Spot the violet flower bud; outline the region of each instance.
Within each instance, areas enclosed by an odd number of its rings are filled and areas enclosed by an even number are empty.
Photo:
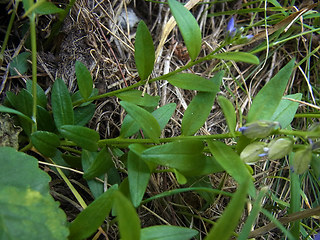
[[[262,138],[266,137],[276,130],[280,126],[279,122],[263,121],[258,121],[246,125],[246,126],[239,128],[239,131],[245,136],[249,138]]]
[[[233,38],[236,34],[237,29],[235,27],[235,22],[234,17],[231,17],[231,18],[228,23],[227,27],[227,31],[228,37]]]
[[[301,150],[297,150],[299,151],[295,152],[294,157],[292,163],[292,171],[298,174],[302,174],[307,170],[308,170],[310,163],[312,159],[312,152],[310,147],[308,146]]]
[[[243,150],[240,155],[240,157],[245,163],[249,165],[253,164],[258,161],[261,157],[261,156],[265,154],[268,149],[266,149],[266,146],[267,144],[263,142],[255,142],[246,146]]]
[[[291,139],[287,138],[279,138],[271,141],[268,146],[269,148],[268,157],[270,160],[274,160],[281,159],[292,151],[293,142]]]

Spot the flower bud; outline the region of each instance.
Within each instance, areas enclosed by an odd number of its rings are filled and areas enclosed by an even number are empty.
[[[261,156],[265,154],[265,153],[268,149],[265,148],[267,144],[263,142],[255,142],[246,146],[243,150],[240,155],[240,158],[246,163],[250,165],[253,164],[258,161],[261,157]]]
[[[310,147],[305,147],[305,148],[296,152],[295,151],[294,157],[292,163],[292,171],[298,174],[303,174],[309,167],[312,157],[312,152]]]
[[[258,121],[249,124],[245,126],[240,128],[239,131],[245,136],[249,138],[262,138],[266,137],[273,132],[276,128],[280,127],[280,125],[278,122],[262,121]]]
[[[275,160],[283,158],[285,156],[291,152],[292,150],[293,143],[291,139],[287,138],[279,138],[271,141],[268,146],[269,147],[268,158],[271,160]]]

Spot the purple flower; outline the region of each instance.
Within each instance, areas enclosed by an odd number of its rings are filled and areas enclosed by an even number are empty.
[[[319,233],[315,235],[314,240],[320,240],[320,233]]]
[[[266,137],[273,132],[279,127],[279,123],[278,122],[262,121],[258,121],[249,124],[246,126],[239,128],[239,131],[245,136],[249,138],[262,138]]]
[[[254,37],[252,34],[250,34],[246,36],[247,40],[249,40]]]
[[[237,29],[235,27],[235,22],[234,17],[231,17],[231,18],[228,23],[227,28],[227,30],[229,37],[233,38],[236,34]]]

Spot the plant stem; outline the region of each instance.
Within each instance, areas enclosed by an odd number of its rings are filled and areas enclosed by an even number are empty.
[[[37,119],[36,121],[37,113],[37,55],[36,36],[36,25],[35,21],[36,17],[35,13],[31,13],[29,16],[30,22],[31,46],[32,54],[32,93],[33,97],[32,116],[33,124],[32,128],[32,132],[35,132],[37,129]]]
[[[151,83],[160,80],[164,80],[169,77],[173,75],[183,71],[193,66],[202,62],[210,60],[214,58],[214,54],[221,50],[226,44],[222,44],[222,45],[208,55],[197,60],[192,62],[190,62],[186,65],[180,68],[166,74],[149,80],[148,83]],[[147,80],[142,80],[138,82],[125,88],[106,93],[96,96],[91,97],[85,100],[85,99],[80,100],[73,103],[73,106],[77,106],[83,103],[88,102],[95,100],[101,99],[102,98],[114,96],[119,93],[124,92],[143,85],[147,83]]]
[[[233,134],[229,133],[225,133],[227,134],[204,135],[194,136],[182,136],[166,138],[160,138],[159,141],[160,143],[173,142],[179,140],[200,140],[217,139],[234,138]],[[99,141],[98,144],[101,146],[107,144],[107,145],[114,144],[128,144],[137,143],[146,144],[151,143],[149,144],[156,143],[151,139],[130,139],[118,138],[114,138],[112,139],[104,139]],[[241,135],[240,131],[235,133],[236,137]]]
[[[17,7],[18,9],[19,1],[16,2],[16,7],[15,5],[12,12],[6,33],[1,49],[0,56],[0,68],[2,65],[4,56],[4,52],[6,48],[9,38],[13,24],[15,18],[16,12]]]

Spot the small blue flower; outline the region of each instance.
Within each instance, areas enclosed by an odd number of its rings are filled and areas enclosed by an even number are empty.
[[[277,122],[265,121],[258,121],[249,124],[246,126],[239,128],[239,131],[245,136],[249,138],[262,138],[266,137],[276,130],[279,126],[279,123]]]
[[[235,22],[234,17],[231,17],[231,18],[228,23],[227,28],[228,36],[231,38],[233,38],[236,34],[237,29],[235,27]]]
[[[320,240],[320,233],[319,233],[315,235],[314,240]]]
[[[252,34],[250,34],[245,37],[249,40],[254,37]]]

